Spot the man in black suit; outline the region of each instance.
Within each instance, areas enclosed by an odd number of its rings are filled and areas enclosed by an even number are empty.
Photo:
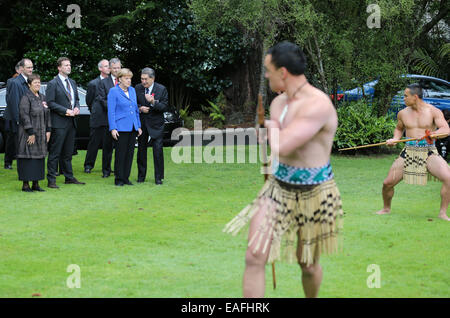
[[[48,172],[47,176],[49,188],[59,188],[56,184],[56,174],[59,160],[61,164],[62,171],[65,177],[65,184],[85,184],[79,181],[73,176],[72,163],[72,156],[74,147],[76,131],[76,122],[75,118],[80,112],[79,99],[76,82],[68,77],[71,72],[71,65],[70,60],[66,57],[60,57],[57,62],[59,74],[47,84],[46,95],[46,100],[51,113],[52,132],[49,144],[49,151],[47,165]]]
[[[117,75],[121,68],[121,61],[117,58],[112,58],[109,62],[110,75],[106,78],[101,80],[98,87],[98,94],[97,99],[101,106],[105,115],[107,121],[107,97],[110,89],[115,86],[118,82]],[[103,178],[106,178],[110,176],[112,170],[111,165],[113,149],[113,140],[111,135],[109,132],[109,125],[108,125],[104,136],[103,147],[103,163],[102,161]]]
[[[8,79],[6,90],[6,99],[7,105],[4,116],[6,136],[5,145],[4,168],[7,169],[12,169],[12,162],[16,155],[18,139],[17,132],[18,134],[19,112],[19,104],[22,97],[28,89],[27,78],[33,73],[33,64],[31,60],[27,59],[23,59],[18,63],[19,67],[19,72],[22,70],[21,74],[17,77]]]
[[[136,86],[137,103],[140,111],[141,127],[143,132],[138,138],[138,151],[137,155],[138,173],[138,178],[137,182],[145,182],[147,167],[147,147],[149,136],[151,139],[151,143],[153,147],[154,175],[156,184],[161,185],[164,178],[163,136],[164,124],[164,112],[168,107],[168,93],[166,87],[160,84],[155,82],[155,73],[153,69],[149,68],[144,68],[141,72],[141,83]]]
[[[90,112],[90,136],[84,164],[84,172],[91,173],[91,171],[94,167],[100,143],[103,145],[102,158],[102,170],[104,174],[108,170],[104,168],[108,167],[107,154],[107,143],[104,142],[105,138],[105,134],[109,134],[107,114],[98,98],[98,88],[101,81],[109,76],[110,72],[108,60],[104,59],[98,63],[98,70],[100,71],[100,75],[88,83],[87,89],[86,102]]]

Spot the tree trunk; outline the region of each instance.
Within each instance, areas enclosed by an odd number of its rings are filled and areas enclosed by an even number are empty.
[[[256,47],[252,49],[247,56],[245,61],[235,64],[229,68],[225,75],[231,79],[232,85],[223,91],[227,101],[227,106],[224,112],[228,123],[241,123],[244,117],[251,117],[255,112],[257,102],[258,90],[261,86],[261,74],[262,70],[261,65],[261,60],[263,56],[263,44],[259,43]]]

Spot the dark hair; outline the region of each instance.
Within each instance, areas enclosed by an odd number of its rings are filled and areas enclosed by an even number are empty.
[[[277,44],[270,48],[266,53],[271,55],[271,61],[277,68],[284,67],[293,75],[300,75],[304,74],[307,66],[307,62],[306,57],[300,47],[293,43],[286,41]]]
[[[70,63],[70,59],[66,57],[60,57],[59,59],[58,57],[57,64],[59,68],[61,66],[63,61],[69,61]]]
[[[407,86],[407,87],[412,95],[418,95],[418,96],[421,100],[423,97],[423,91],[421,86],[417,83],[414,83]]]
[[[141,74],[146,74],[150,77],[148,78],[155,78],[155,71],[151,68],[147,67],[141,70]]]
[[[38,74],[35,73],[31,74],[29,77],[28,75],[27,82],[30,86],[31,84],[34,80],[39,79],[40,81],[40,76]]]

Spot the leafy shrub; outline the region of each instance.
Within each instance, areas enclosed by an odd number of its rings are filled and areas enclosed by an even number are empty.
[[[191,117],[195,120],[202,120],[204,119],[204,115],[203,112],[199,111],[194,111],[191,113]]]
[[[339,122],[333,146],[334,150],[368,144],[383,142],[388,139],[392,138],[394,130],[396,126],[396,121],[392,115],[386,115],[381,117],[377,117],[372,107],[362,100],[348,104],[342,104],[337,110]],[[363,148],[363,152],[380,152],[380,147]]]
[[[193,129],[194,127],[194,118],[190,116],[187,116],[184,120],[184,127],[188,129]]]
[[[209,112],[209,116],[212,121],[212,124],[217,128],[222,128],[225,121],[225,117],[223,114],[223,110],[220,106],[208,100],[206,101],[211,105],[205,109]]]
[[[186,120],[188,116],[188,110],[190,106],[190,105],[185,106],[187,107],[181,108],[179,110],[179,114],[181,119]]]

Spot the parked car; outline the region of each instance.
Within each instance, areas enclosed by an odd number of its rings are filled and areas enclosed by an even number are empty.
[[[442,110],[446,109],[450,109],[450,83],[445,80],[429,76],[412,74],[402,75],[407,78],[409,83],[417,82],[423,89],[423,100],[428,103]],[[361,86],[353,89],[342,92],[338,92],[338,96],[342,93],[344,101],[355,101],[361,99],[363,96]],[[403,89],[394,96],[392,101],[390,110],[396,113],[405,107],[403,93]],[[374,80],[363,85],[364,90],[364,94],[371,103],[378,80]]]
[[[86,103],[86,90],[78,85],[78,90],[80,101],[80,114],[77,118],[77,124],[76,143],[77,149],[86,149],[89,139],[90,129],[89,125],[90,113]],[[171,140],[172,131],[183,126],[183,122],[176,110],[171,107],[168,111],[164,113],[165,124],[164,131],[164,142],[166,145],[174,143]],[[6,88],[1,88],[0,91],[0,152],[4,152],[4,138],[5,134],[3,117],[6,106]],[[41,84],[40,92],[45,95],[46,84],[45,82]]]

